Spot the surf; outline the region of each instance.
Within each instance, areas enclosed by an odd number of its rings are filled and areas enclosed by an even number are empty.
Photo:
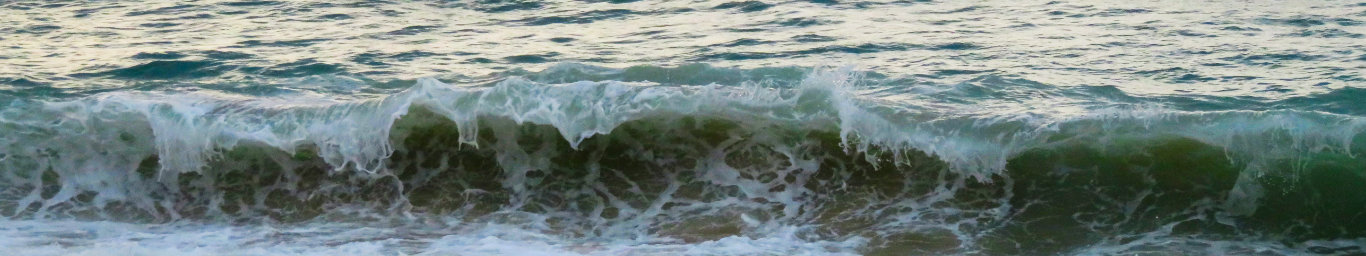
[[[1328,243],[1366,230],[1349,209],[1366,204],[1357,190],[1366,162],[1356,156],[1366,142],[1366,121],[1351,115],[1299,110],[1184,110],[1150,102],[1079,106],[1055,114],[1017,107],[1010,95],[1038,94],[1059,99],[1095,96],[1048,85],[988,76],[943,89],[879,86],[892,78],[844,68],[733,70],[695,66],[672,69],[646,66],[623,69],[565,65],[466,85],[419,78],[410,88],[371,97],[331,97],[306,91],[281,95],[259,95],[214,91],[115,91],[66,100],[16,99],[0,112],[3,177],[0,210],[9,219],[109,220],[138,223],[273,223],[286,226],[321,222],[443,223],[445,228],[498,225],[580,241],[633,241],[634,246],[736,242],[760,243],[778,234],[805,243],[803,250],[872,254],[887,252],[955,253],[978,252],[1025,254],[1130,249],[1182,240],[1198,251],[1227,245],[1218,241],[1248,237],[1299,244]],[[890,89],[943,101],[894,101],[881,97]],[[997,104],[980,109],[941,107],[966,99]],[[1059,230],[1042,241],[1031,232],[1040,222]],[[1105,238],[1070,236],[1088,232],[1114,233]],[[1132,97],[1101,90],[1114,98]]]

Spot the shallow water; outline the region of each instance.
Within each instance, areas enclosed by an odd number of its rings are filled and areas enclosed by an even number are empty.
[[[0,246],[24,255],[1014,255],[1251,255],[1362,254],[1366,241],[1366,131],[1366,43],[1366,2],[1149,2],[719,1],[482,1],[397,2],[219,1],[187,3],[81,1],[77,2],[0,2],[0,165]]]

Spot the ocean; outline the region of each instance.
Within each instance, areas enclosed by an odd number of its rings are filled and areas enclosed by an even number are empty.
[[[0,255],[1366,255],[1366,106],[1366,1],[849,1],[464,0],[460,1],[46,1],[0,0]]]

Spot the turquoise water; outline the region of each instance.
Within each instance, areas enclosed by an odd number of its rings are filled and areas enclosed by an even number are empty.
[[[1148,2],[720,1],[457,1],[421,3],[377,1],[17,2],[0,4],[0,156],[0,246],[22,255],[1244,255],[1363,254],[1366,232],[1366,116],[1366,35],[1366,2]]]

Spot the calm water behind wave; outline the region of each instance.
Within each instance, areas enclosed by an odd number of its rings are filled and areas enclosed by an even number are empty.
[[[370,1],[211,1],[190,3],[85,1],[52,3],[19,1],[3,4],[8,17],[0,26],[7,49],[0,51],[0,80],[10,94],[59,96],[131,88],[150,80],[180,80],[179,84],[275,83],[281,79],[331,74],[383,82],[426,77],[478,76],[517,69],[540,70],[561,61],[618,67],[704,63],[727,67],[854,65],[875,72],[933,82],[955,82],[986,74],[1010,75],[1059,86],[1115,86],[1134,94],[1187,94],[1275,98],[1320,93],[1361,83],[1366,57],[1362,44],[1366,6],[1346,1],[1277,2],[1175,1],[1102,1],[1096,2],[1030,1],[948,2],[914,1],[736,1],[452,1],[433,3]]]

